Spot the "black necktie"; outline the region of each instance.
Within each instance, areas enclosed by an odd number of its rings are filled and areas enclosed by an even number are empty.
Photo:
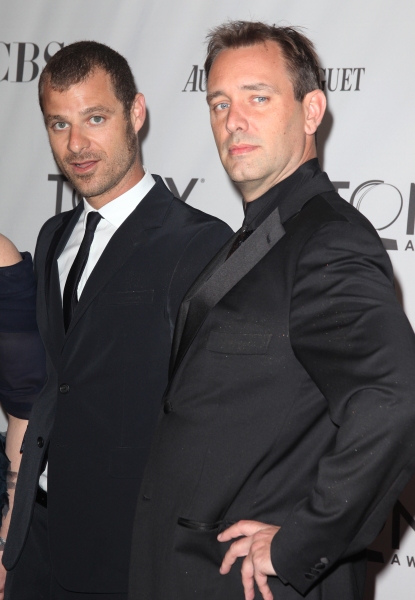
[[[78,302],[77,293],[77,288],[88,259],[91,246],[96,228],[101,218],[100,212],[92,211],[88,213],[84,237],[68,275],[64,289],[63,298],[63,312],[65,331],[67,331],[74,311]]]
[[[253,232],[253,230],[248,230],[248,226],[245,225],[236,239],[231,247],[227,256],[226,260],[238,249]]]

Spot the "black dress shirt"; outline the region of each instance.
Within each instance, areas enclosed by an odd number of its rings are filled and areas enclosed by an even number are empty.
[[[282,199],[291,196],[293,200],[304,193],[305,186],[313,195],[317,195],[321,190],[321,177],[324,175],[321,169],[317,158],[314,158],[301,165],[293,174],[278,183],[258,198],[248,203],[244,203],[245,217],[243,223],[243,228],[247,231],[254,231],[279,205]],[[281,214],[281,221],[284,222],[284,214]]]

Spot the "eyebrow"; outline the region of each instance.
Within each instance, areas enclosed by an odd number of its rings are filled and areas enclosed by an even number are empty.
[[[81,116],[85,116],[92,113],[97,112],[103,112],[109,114],[111,114],[115,113],[115,110],[102,105],[96,105],[98,106],[89,107],[85,109],[79,113]]]
[[[275,87],[265,83],[258,83],[254,84],[248,84],[243,86],[242,85],[240,89],[245,90],[256,91],[267,90],[271,91],[275,93],[280,93],[279,89]]]
[[[274,93],[280,94],[280,90],[270,85],[265,83],[259,82],[259,83],[243,85],[239,87],[240,90],[255,91],[259,91],[266,90],[270,91]],[[206,96],[207,103],[216,98],[220,96],[226,96],[225,92],[221,90],[216,91],[211,93]]]
[[[109,114],[114,114],[115,110],[102,105],[96,105],[98,106],[89,107],[78,113],[82,116],[86,116],[93,113],[99,112]],[[47,115],[45,118],[45,123],[48,124],[52,121],[58,121],[66,122],[67,117],[63,115],[55,114],[57,115]]]
[[[64,116],[60,115],[48,115],[44,117],[45,124],[49,124],[50,122],[55,120],[64,122],[66,119]]]

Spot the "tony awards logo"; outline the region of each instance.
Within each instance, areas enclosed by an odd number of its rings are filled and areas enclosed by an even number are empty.
[[[390,238],[386,230],[396,223],[406,218],[406,236],[413,236],[415,227],[415,183],[410,184],[408,203],[404,195],[394,184],[377,179],[372,179],[359,184],[352,193],[349,201],[360,212],[365,215],[379,233],[386,250],[415,250],[413,240]],[[350,181],[338,181],[332,183],[342,196],[342,189],[350,189]]]

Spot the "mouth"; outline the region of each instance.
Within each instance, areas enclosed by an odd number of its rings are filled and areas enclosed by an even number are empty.
[[[251,152],[257,149],[260,146],[248,144],[235,144],[229,147],[229,154],[232,156],[238,156],[246,154]]]
[[[77,162],[74,161],[70,163],[75,173],[83,173],[90,172],[95,166],[98,162],[97,160],[87,160],[89,161]]]

